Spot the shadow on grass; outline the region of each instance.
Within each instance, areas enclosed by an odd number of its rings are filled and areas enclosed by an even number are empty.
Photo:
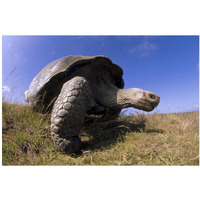
[[[105,118],[87,118],[84,125],[81,135],[82,138],[86,137],[90,139],[86,141],[82,141],[83,146],[83,150],[95,151],[96,150],[106,147],[110,147],[114,145],[118,142],[124,142],[126,134],[131,132],[135,132],[147,134],[160,134],[164,133],[164,130],[160,129],[146,129],[146,121],[145,117],[141,116],[135,116],[137,117],[127,118],[128,117],[124,118],[123,117],[115,119]]]
[[[89,141],[82,141],[83,145],[83,150],[89,150],[93,151],[104,147],[114,146],[117,142],[124,142],[126,134],[132,132],[144,132],[146,125],[146,119],[142,118],[133,122],[130,122],[126,120],[112,119],[105,119],[99,118],[101,119],[96,119],[88,118],[85,123],[83,130],[81,134],[81,137],[85,137],[89,138]]]
[[[144,133],[153,134],[161,134],[165,132],[163,129],[148,129],[144,131],[146,132]]]

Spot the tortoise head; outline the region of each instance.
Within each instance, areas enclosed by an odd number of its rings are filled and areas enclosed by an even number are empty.
[[[146,111],[151,111],[158,105],[160,101],[160,97],[154,93],[152,92],[146,91],[142,89],[136,88],[132,88],[128,89],[122,89],[118,91],[118,101],[124,108],[128,107],[132,107],[138,109]]]

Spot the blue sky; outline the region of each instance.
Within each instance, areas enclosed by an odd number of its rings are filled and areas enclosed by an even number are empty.
[[[199,100],[199,36],[2,36],[2,76],[3,96],[7,96],[12,101],[24,102],[24,97],[23,92],[27,90],[32,80],[39,71],[50,62],[61,57],[69,55],[84,55],[88,56],[99,55],[103,55],[107,56],[115,63],[122,67],[124,71],[125,88],[137,87],[157,93],[161,98],[161,102],[155,111],[160,113],[175,112],[185,112],[198,110]],[[130,111],[136,111],[134,109]]]

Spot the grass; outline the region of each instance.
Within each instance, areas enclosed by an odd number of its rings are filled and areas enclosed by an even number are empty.
[[[69,156],[63,153],[59,152],[52,142],[50,134],[50,115],[46,115],[34,112],[27,106],[7,103],[3,102],[2,107],[3,111],[2,128],[2,164],[5,165],[199,165],[199,112],[182,113],[174,114],[154,114],[131,116],[121,116],[116,119],[87,118],[80,136],[83,143],[83,149],[82,154],[75,157]]]

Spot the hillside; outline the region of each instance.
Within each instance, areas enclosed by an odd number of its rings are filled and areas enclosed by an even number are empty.
[[[81,155],[73,157],[60,152],[52,144],[49,127],[50,115],[44,115],[32,111],[29,107],[22,105],[3,103],[2,136],[2,164],[5,165],[199,165],[199,112],[171,114],[153,114],[133,116],[121,116],[114,120],[94,118],[87,119],[85,124],[81,133],[81,138],[84,147]]]

